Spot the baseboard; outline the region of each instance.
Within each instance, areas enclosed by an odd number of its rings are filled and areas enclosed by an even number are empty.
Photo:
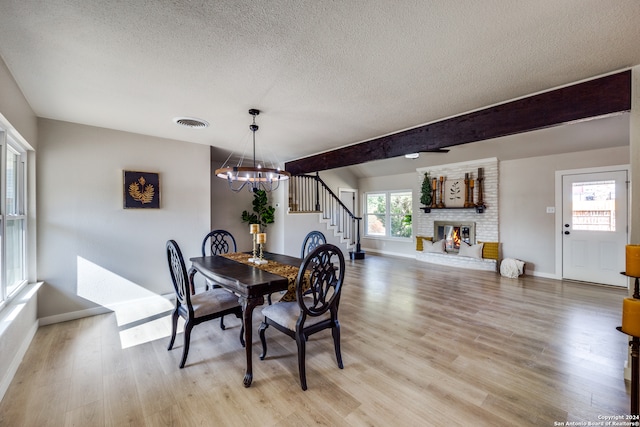
[[[135,300],[127,300],[111,305],[111,309],[103,306],[86,309],[39,318],[39,325],[41,326],[79,319],[87,317],[109,313],[113,312],[120,305],[129,305],[133,302],[138,302],[143,305],[147,297]],[[166,294],[161,294],[160,296],[170,301],[175,301],[175,293],[168,293]]]
[[[39,319],[39,325],[43,326],[72,320],[76,320],[81,318],[104,314],[111,312],[113,310],[103,307],[94,307],[96,308],[85,309],[71,312],[63,313],[55,315],[43,317]]]
[[[386,255],[399,257],[408,258],[415,258],[415,253],[413,252],[409,254],[405,253],[401,253],[395,252],[385,251],[377,249],[367,248],[362,248],[363,251],[369,253],[374,253],[382,255]]]
[[[527,275],[531,275],[535,277],[538,277],[550,279],[561,280],[561,278],[554,274],[550,273],[546,273],[534,271],[525,270],[525,274]]]
[[[35,321],[25,336],[6,372],[0,383],[0,401],[2,400],[12,381],[37,331],[39,326],[37,321]]]
[[[38,329],[37,310],[37,294],[43,282],[28,284],[23,290],[0,311],[0,338],[4,343],[0,347],[3,362],[0,366],[0,401],[4,397]]]

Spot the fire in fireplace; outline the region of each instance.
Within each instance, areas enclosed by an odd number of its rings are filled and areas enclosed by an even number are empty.
[[[458,252],[461,241],[471,245],[475,244],[475,223],[463,223],[447,221],[434,221],[434,241],[445,240],[445,250],[448,252]]]

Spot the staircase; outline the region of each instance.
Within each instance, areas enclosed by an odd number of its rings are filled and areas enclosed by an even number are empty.
[[[328,229],[333,229],[336,234],[340,236],[341,241],[347,243],[351,259],[364,259],[365,253],[361,248],[360,241],[360,229],[361,217],[356,217],[342,202],[320,177],[317,171],[315,175],[302,175],[292,176],[289,185],[289,213],[318,213],[321,222],[325,223]]]

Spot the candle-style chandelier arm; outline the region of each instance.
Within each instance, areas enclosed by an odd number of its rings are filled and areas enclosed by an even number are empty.
[[[256,155],[255,134],[259,128],[255,122],[255,117],[261,112],[256,109],[250,109],[249,112],[253,117],[253,122],[250,126],[253,142],[253,166],[241,166],[244,154],[237,166],[228,166],[229,156],[221,168],[215,170],[215,174],[220,178],[227,180],[230,188],[233,192],[238,192],[246,187],[251,191],[263,190],[269,192],[276,190],[279,186],[280,182],[289,179],[291,175],[283,169],[262,167],[256,160]]]

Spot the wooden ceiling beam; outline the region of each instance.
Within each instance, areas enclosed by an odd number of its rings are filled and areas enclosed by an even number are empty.
[[[437,151],[458,145],[490,139],[598,117],[630,111],[631,107],[631,70],[622,72],[583,82],[490,107],[480,110],[327,152],[287,162],[284,168],[292,174],[296,175],[354,165],[371,161],[401,156],[409,153]]]

